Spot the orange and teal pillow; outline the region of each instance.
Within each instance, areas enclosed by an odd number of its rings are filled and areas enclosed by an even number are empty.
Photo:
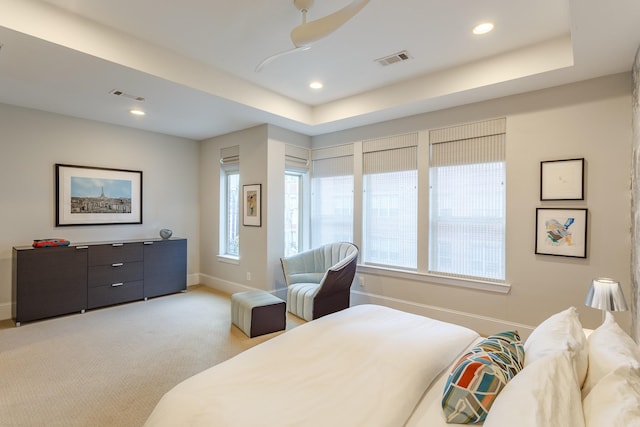
[[[524,350],[518,331],[504,331],[491,336],[483,340],[458,360],[454,366],[447,380],[444,391],[442,405],[447,423],[477,423],[483,421],[495,399],[510,379],[522,370],[524,361]]]

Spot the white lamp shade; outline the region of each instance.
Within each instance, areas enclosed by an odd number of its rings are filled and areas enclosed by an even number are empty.
[[[608,311],[626,311],[628,308],[624,295],[620,286],[619,282],[608,278],[599,278],[592,281],[585,301],[585,305],[590,307]]]

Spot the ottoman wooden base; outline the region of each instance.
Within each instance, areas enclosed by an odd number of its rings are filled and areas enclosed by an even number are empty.
[[[233,294],[231,298],[232,323],[244,332],[250,338],[278,331],[284,330],[286,326],[286,303],[279,298],[265,291],[256,290],[237,293]]]

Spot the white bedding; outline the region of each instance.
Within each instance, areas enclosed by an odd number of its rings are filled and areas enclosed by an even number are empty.
[[[307,323],[246,351],[179,384],[162,398],[146,422],[145,427],[168,426],[252,426],[349,426],[402,426],[410,417],[416,405],[434,379],[456,360],[479,335],[467,328],[380,306],[360,305]]]
[[[449,375],[452,370],[454,365],[459,361],[457,357],[448,367],[444,369],[425,392],[421,399],[415,408],[411,416],[404,427],[451,427],[455,424],[450,424],[446,422],[442,405],[442,401],[445,385]],[[478,336],[461,354],[467,353],[483,339]],[[482,426],[483,422],[473,424],[473,427]],[[513,425],[511,420],[508,426]]]

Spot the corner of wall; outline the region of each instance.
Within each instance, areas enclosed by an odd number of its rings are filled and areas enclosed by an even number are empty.
[[[632,225],[631,271],[632,269],[631,294],[631,310],[632,314],[631,331],[631,335],[636,342],[640,343],[640,250],[639,246],[640,244],[640,171],[638,170],[640,166],[640,47],[637,52],[632,70],[633,85],[632,104],[632,128],[633,134],[632,151],[633,149],[631,173],[632,199],[631,205]]]

